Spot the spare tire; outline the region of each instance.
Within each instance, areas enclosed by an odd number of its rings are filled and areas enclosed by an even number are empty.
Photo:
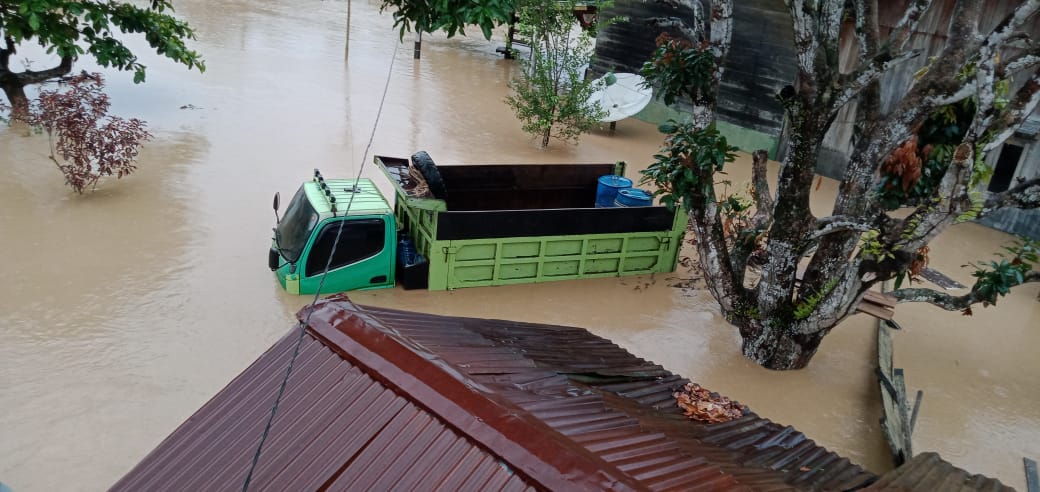
[[[433,160],[426,151],[418,151],[410,157],[413,164],[419,171],[425,179],[430,190],[434,197],[441,200],[446,200],[446,187],[442,178]]]

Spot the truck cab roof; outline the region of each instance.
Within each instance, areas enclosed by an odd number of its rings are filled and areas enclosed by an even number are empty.
[[[352,179],[321,179],[317,176],[310,181],[303,184],[304,190],[311,205],[318,214],[321,220],[337,215],[385,215],[394,213],[392,208],[371,179],[364,178],[356,180]]]

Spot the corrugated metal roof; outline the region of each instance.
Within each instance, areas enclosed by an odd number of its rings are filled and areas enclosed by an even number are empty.
[[[933,491],[956,492],[988,491],[995,492],[1014,492],[1013,488],[1003,485],[1000,481],[980,475],[973,475],[941,459],[937,453],[927,452],[916,455],[900,467],[883,476],[875,483],[865,489],[867,491],[912,491],[929,492]]]
[[[438,316],[352,305],[344,295],[320,301],[305,335],[305,341],[253,479],[254,490],[475,489],[630,490],[848,490],[875,481],[876,476],[822,448],[792,428],[781,426],[752,414],[724,424],[701,424],[683,417],[670,393],[687,381],[583,329],[501,321]],[[241,487],[296,338],[295,330],[273,347],[173,433],[112,489],[117,490],[221,490]]]
[[[443,317],[372,307],[357,308],[453,364],[473,379],[491,387],[558,430],[651,487],[692,489],[709,475],[720,478],[730,475],[738,484],[760,490],[808,489],[823,490],[850,490],[871,483],[877,476],[821,447],[793,428],[779,425],[751,413],[738,420],[719,424],[705,424],[685,418],[671,394],[689,381],[633,355],[617,345],[584,329],[496,320]],[[718,490],[719,484],[707,481],[705,490]]]
[[[489,488],[508,490],[533,489],[529,481],[463,435],[340,356],[309,332],[305,338],[285,395],[251,483],[251,490],[329,490],[412,489],[420,483],[423,489],[455,490]],[[111,490],[240,490],[297,338],[292,331],[192,416],[119,482]]]

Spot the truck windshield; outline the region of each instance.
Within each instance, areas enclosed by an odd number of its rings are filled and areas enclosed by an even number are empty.
[[[285,259],[291,263],[295,263],[299,258],[309,238],[319,219],[319,215],[309,203],[303,186],[301,186],[291,201],[284,216],[276,228],[276,235],[277,245]]]

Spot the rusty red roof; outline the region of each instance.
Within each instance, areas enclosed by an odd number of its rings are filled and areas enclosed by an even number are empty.
[[[818,445],[791,427],[781,426],[751,413],[723,424],[703,424],[685,418],[670,394],[688,381],[583,329],[495,320],[448,317],[354,305],[343,295],[320,301],[311,319],[297,362],[250,487],[256,490],[473,489],[628,490],[850,490],[869,484],[878,477]],[[241,488],[298,334],[293,330],[191,417],[114,486],[112,490],[219,490]]]

